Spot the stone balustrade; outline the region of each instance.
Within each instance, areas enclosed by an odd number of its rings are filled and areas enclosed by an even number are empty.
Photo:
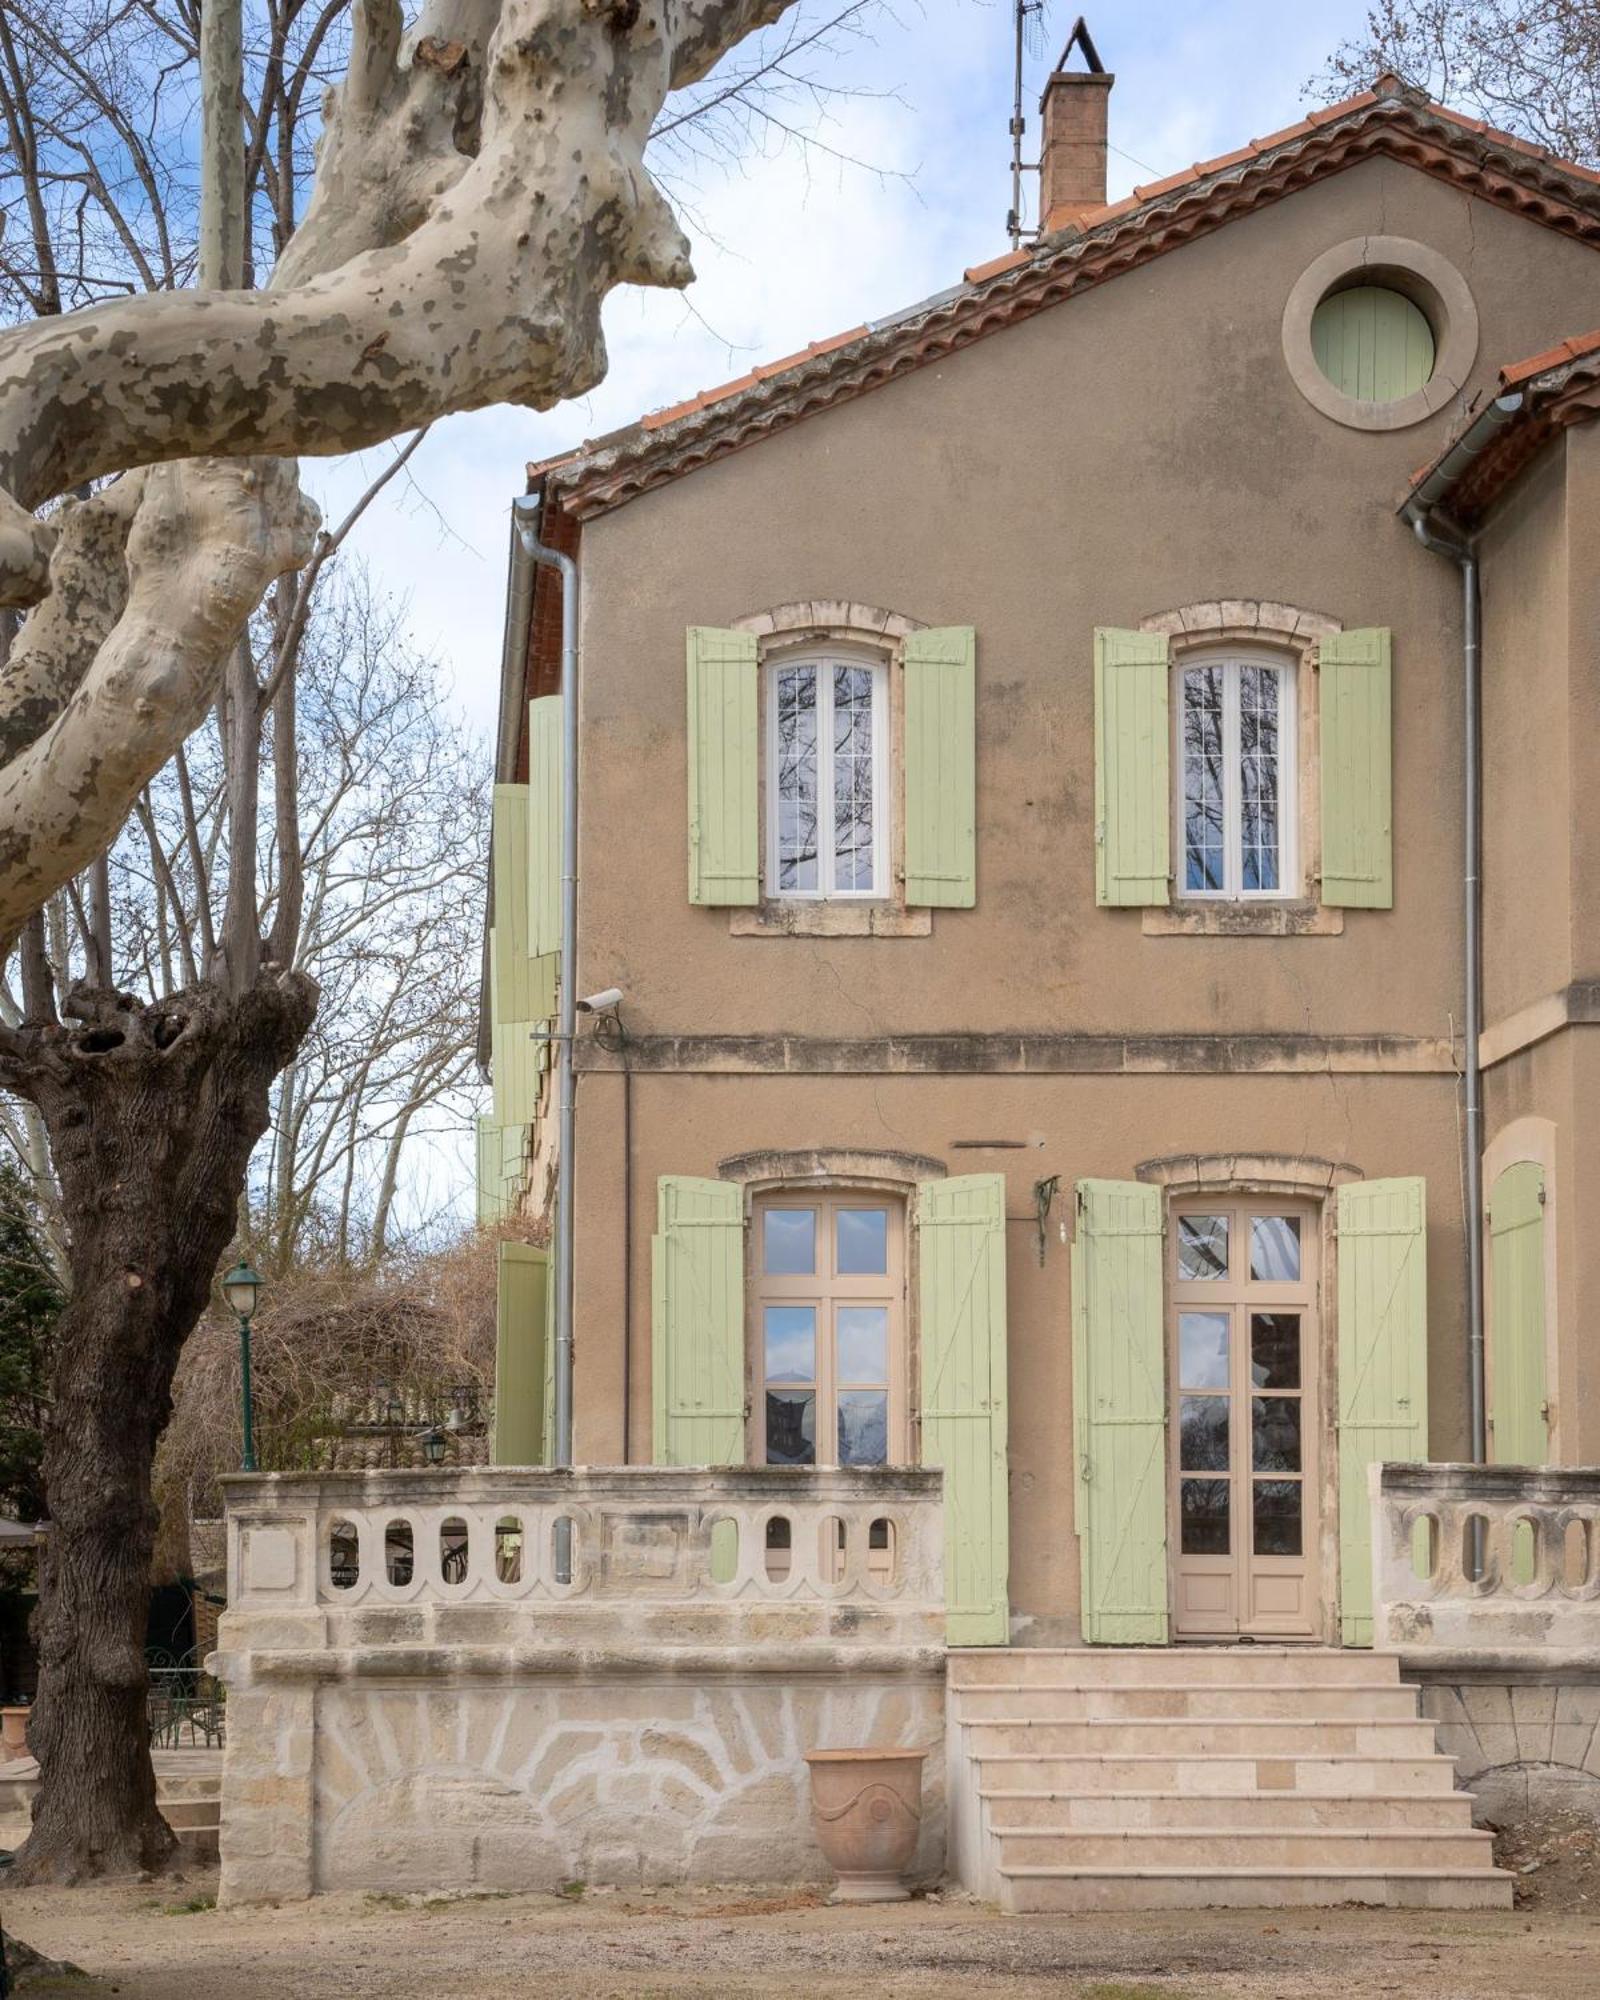
[[[558,1470],[494,1468],[236,1476],[226,1480],[229,1598],[211,1667],[227,1683],[229,1723],[223,1787],[223,1896],[236,1900],[341,1888],[485,1889],[603,1882],[812,1880],[822,1869],[809,1834],[804,1751],[877,1742],[930,1751],[923,1865],[932,1874],[942,1865],[944,1596],[941,1474],[924,1469],[636,1468]]]
[[[1600,1468],[1552,1468],[1459,1464],[1388,1464],[1371,1468],[1375,1644],[1407,1654],[1451,1654],[1551,1670],[1571,1655],[1600,1664]]]
[[[1440,1746],[1456,1759],[1459,1780],[1473,1793],[1475,1818],[1502,1827],[1557,1811],[1579,1812],[1600,1822],[1600,1468],[1389,1464],[1371,1470],[1375,1646],[1399,1653],[1404,1677],[1419,1684],[1422,1712],[1437,1724]]]

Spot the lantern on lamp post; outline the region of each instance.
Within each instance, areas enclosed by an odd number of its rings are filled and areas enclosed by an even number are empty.
[[[243,1447],[242,1470],[251,1473],[258,1471],[254,1444],[253,1405],[251,1375],[251,1323],[264,1282],[258,1273],[243,1258],[222,1279],[223,1293],[238,1322],[240,1335]]]

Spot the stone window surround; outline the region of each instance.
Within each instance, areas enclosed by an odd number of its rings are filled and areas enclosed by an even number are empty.
[[[1463,392],[1476,356],[1479,336],[1477,312],[1466,280],[1439,252],[1418,241],[1386,234],[1350,238],[1317,257],[1292,286],[1283,312],[1282,341],[1286,364],[1297,389],[1318,412],[1345,427],[1374,433],[1408,428],[1434,415]],[[1351,281],[1372,283],[1400,292],[1423,311],[1435,338],[1435,366],[1429,381],[1412,394],[1386,403],[1347,397],[1324,375],[1316,360],[1312,340],[1312,319],[1321,300]]]
[[[760,825],[759,880],[766,882],[766,664],[773,654],[831,642],[865,647],[886,658],[888,666],[891,894],[881,899],[789,900],[764,896],[756,907],[733,907],[729,914],[729,933],[736,937],[917,937],[932,934],[932,909],[907,907],[904,898],[903,754],[904,678],[901,641],[910,633],[926,629],[923,621],[850,600],[813,599],[790,602],[733,620],[733,628],[756,635],[761,673],[758,712]]]
[[[1264,599],[1220,599],[1201,601],[1142,618],[1140,631],[1168,635],[1170,667],[1179,667],[1185,654],[1232,643],[1272,648],[1290,655],[1295,662],[1298,850],[1296,866],[1304,889],[1320,882],[1319,708],[1316,694],[1319,640],[1344,629],[1338,621],[1318,612]],[[1289,937],[1340,935],[1344,928],[1344,909],[1325,906],[1314,895],[1233,902],[1217,898],[1182,898],[1175,889],[1169,905],[1146,905],[1142,912],[1142,934],[1149,937],[1198,936]]]
[[[1319,1489],[1320,1531],[1317,1553],[1321,1576],[1321,1607],[1326,1629],[1319,1643],[1337,1644],[1339,1625],[1339,1460],[1334,1422],[1338,1406],[1338,1358],[1336,1188],[1364,1177],[1355,1166],[1318,1157],[1242,1151],[1228,1154],[1181,1154],[1140,1161],[1134,1169],[1136,1180],[1162,1188],[1168,1213],[1175,1200],[1186,1202],[1209,1193],[1247,1199],[1252,1195],[1297,1198],[1315,1205],[1318,1220],[1317,1269],[1319,1275],[1318,1330],[1320,1353],[1317,1387],[1321,1433],[1319,1441]]]

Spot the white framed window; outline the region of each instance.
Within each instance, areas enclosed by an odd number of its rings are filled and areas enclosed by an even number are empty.
[[[778,1190],[759,1199],[755,1209],[754,1322],[754,1456],[757,1463],[835,1467],[908,1462],[908,1438],[904,1303],[904,1206],[884,1194]]]
[[[780,899],[863,899],[889,896],[889,711],[887,662],[862,652],[833,648],[826,652],[782,656],[766,668],[766,895]]]
[[[1209,653],[1184,655],[1175,671],[1177,888],[1180,898],[1258,899],[1298,896],[1296,837],[1297,741],[1294,664],[1280,655]]]

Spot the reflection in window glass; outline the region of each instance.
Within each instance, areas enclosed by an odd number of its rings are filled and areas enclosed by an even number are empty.
[[[1219,893],[1225,886],[1224,816],[1225,812],[1224,761],[1223,669],[1219,664],[1187,670],[1182,677],[1185,862],[1185,889],[1197,893]]]
[[[785,667],[776,675],[774,779],[776,787],[778,885],[781,891],[815,892],[819,884],[817,829],[817,672],[812,665]]]
[[[877,794],[885,747],[881,740],[886,680],[882,666],[844,661],[798,661],[777,665],[769,679],[768,785],[769,892],[782,896],[878,896],[886,890],[879,877],[884,848],[883,805]]]
[[[1293,1216],[1266,1216],[1251,1218],[1250,1278],[1255,1281],[1298,1282],[1301,1272],[1300,1218]]]
[[[1254,1552],[1259,1555],[1280,1556],[1298,1556],[1302,1554],[1302,1481],[1261,1479],[1254,1483],[1253,1512]]]
[[[1183,1554],[1227,1556],[1231,1550],[1229,1481],[1221,1478],[1186,1479],[1180,1485],[1180,1541]]]
[[[888,1370],[888,1311],[886,1307],[839,1307],[837,1315],[837,1372],[840,1383],[886,1381]]]
[[[1230,1399],[1224,1396],[1195,1397],[1185,1396],[1180,1399],[1180,1468],[1185,1471],[1226,1471],[1229,1467]]]
[[[884,1275],[888,1268],[888,1211],[880,1209],[842,1209],[837,1212],[836,1269],[842,1275]]]
[[[1279,887],[1279,779],[1278,716],[1280,677],[1278,670],[1246,664],[1239,674],[1239,747],[1242,887],[1246,891],[1275,892]]]
[[[815,1379],[816,1359],[815,1309],[808,1306],[769,1306],[764,1313],[765,1350],[765,1372],[768,1380],[810,1382]]]
[[[815,1271],[816,1212],[811,1209],[767,1208],[764,1213],[763,1234],[763,1269],[767,1275],[809,1275]]]
[[[1184,1215],[1178,1219],[1178,1277],[1183,1282],[1226,1279],[1229,1266],[1229,1220],[1227,1216]]]
[[[1188,1389],[1227,1388],[1229,1379],[1229,1350],[1230,1318],[1228,1314],[1184,1311],[1179,1314],[1179,1386]]]
[[[1253,1386],[1258,1389],[1291,1390],[1300,1388],[1300,1315],[1293,1313],[1252,1313],[1251,1318],[1251,1369]]]
[[[815,1395],[812,1390],[768,1389],[766,1393],[766,1413],[767,1463],[778,1465],[813,1465],[815,1461]]]
[[[833,671],[833,838],[835,890],[846,893],[871,894],[874,889],[874,757],[873,738],[874,676],[867,667],[836,665]]]
[[[1231,660],[1192,664],[1180,672],[1181,832],[1184,894],[1206,896],[1275,895],[1285,890],[1285,815],[1289,802],[1286,759],[1293,754],[1292,687],[1286,668]]]
[[[1298,1397],[1255,1397],[1253,1401],[1253,1467],[1258,1472],[1301,1472],[1301,1404]]]
[[[838,1401],[839,1463],[844,1466],[879,1465],[887,1462],[888,1399],[886,1390],[856,1391],[841,1392]]]

